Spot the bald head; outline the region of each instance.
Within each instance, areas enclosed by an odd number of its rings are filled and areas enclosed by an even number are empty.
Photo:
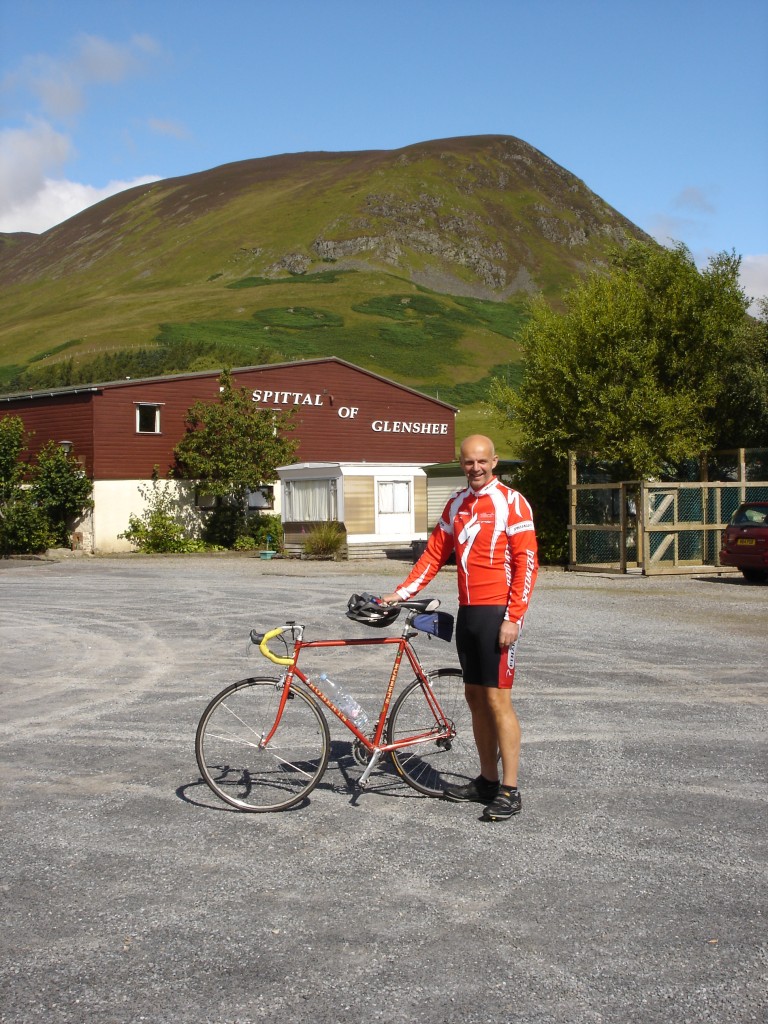
[[[465,449],[476,449],[478,446],[483,447],[489,452],[490,457],[495,457],[495,445],[491,438],[480,434],[474,434],[466,437],[461,443],[460,450],[461,456],[463,459]]]
[[[493,440],[483,435],[478,434],[468,436],[462,441],[460,451],[460,460],[462,469],[470,486],[475,490],[481,490],[492,479],[497,460]]]

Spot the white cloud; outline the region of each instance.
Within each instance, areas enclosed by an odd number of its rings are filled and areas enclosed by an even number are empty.
[[[684,239],[689,239],[701,233],[701,226],[696,222],[688,218],[674,216],[664,213],[657,213],[652,218],[647,228],[648,233],[657,241],[664,246],[669,246]]]
[[[88,35],[81,35],[78,40],[78,44],[72,67],[84,83],[95,82],[105,82],[116,83],[121,81],[139,68],[139,61],[132,46],[117,45],[99,37]]]
[[[116,44],[98,36],[79,35],[66,55],[53,57],[43,54],[27,58],[0,80],[0,92],[7,110],[18,102],[24,110],[35,108],[37,116],[27,115],[21,126],[0,131],[0,231],[10,232],[21,231],[42,232],[101,200],[132,186],[158,180],[156,176],[144,176],[125,181],[113,181],[100,188],[66,179],[66,165],[76,151],[71,137],[77,130],[77,115],[84,109],[89,89],[117,84],[145,70],[147,60],[159,53],[159,45],[149,36],[135,36],[126,43]],[[167,134],[183,132],[181,126],[166,125]]]
[[[671,201],[668,207],[675,212],[660,211],[653,215],[647,230],[661,244],[667,246],[684,239],[689,246],[697,239],[703,239],[709,232],[710,219],[717,211],[707,189],[694,185],[685,186]]]
[[[114,44],[98,36],[82,35],[77,38],[72,52],[63,58],[41,55],[25,58],[17,69],[5,75],[1,90],[8,96],[15,93],[34,97],[46,117],[57,119],[71,119],[85,107],[85,95],[90,86],[105,84],[115,85],[142,71],[146,58],[158,54],[159,48],[152,38],[147,36],[135,36],[128,44]]]
[[[747,255],[742,258],[740,280],[746,294],[755,301],[762,297],[768,297],[768,254]],[[754,314],[757,310],[757,302],[753,301],[749,311]]]
[[[0,231],[7,232],[26,231],[40,233],[64,221],[100,201],[129,188],[159,180],[158,176],[145,176],[129,181],[113,181],[101,188],[66,180],[46,179],[34,194],[9,206],[0,213]]]
[[[167,136],[183,140],[190,138],[190,134],[186,127],[181,123],[176,121],[156,118],[152,118],[146,123],[152,133],[162,136]]]
[[[68,137],[57,131],[46,121],[29,121],[26,128],[0,130],[0,220],[12,207],[31,201],[43,187],[47,176],[62,168],[72,153],[72,146]]]
[[[706,193],[706,190],[696,186],[688,186],[681,191],[674,199],[673,204],[677,209],[686,209],[694,211],[698,213],[715,213],[716,209]]]

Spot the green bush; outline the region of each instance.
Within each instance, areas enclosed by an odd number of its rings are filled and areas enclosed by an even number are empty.
[[[234,551],[250,551],[257,550],[259,546],[254,538],[246,535],[237,538],[232,546]]]
[[[258,513],[250,516],[248,522],[248,532],[254,543],[254,548],[262,550],[269,549],[281,553],[283,549],[283,532],[281,518],[278,514]]]
[[[33,501],[29,491],[19,491],[12,500],[4,504],[0,512],[0,553],[6,558],[11,554],[40,553],[55,545],[55,537],[48,520],[44,513]]]
[[[146,502],[145,510],[139,515],[133,514],[129,515],[129,529],[117,536],[129,541],[143,553],[183,553],[205,550],[205,544],[199,540],[188,537],[184,524],[180,521],[178,500],[172,492],[168,481],[159,481],[156,466],[150,487],[140,486],[139,490]]]
[[[270,549],[274,551],[282,551],[282,526],[280,516],[253,512],[245,514],[234,503],[224,502],[210,512],[203,529],[203,540],[210,546],[241,551]]]
[[[161,511],[156,510],[137,516],[133,514],[129,517],[129,528],[124,533],[118,534],[119,538],[128,540],[144,553],[181,553],[189,550],[188,543],[183,526]]]
[[[203,540],[208,544],[227,549],[234,548],[238,539],[247,534],[247,519],[239,506],[228,502],[223,502],[206,514],[206,519],[202,532]]]
[[[303,546],[304,553],[315,557],[334,558],[340,553],[345,543],[345,535],[338,524],[333,522],[320,524],[312,529],[306,537]]]
[[[54,546],[70,546],[70,523],[93,507],[91,482],[85,475],[76,459],[53,441],[47,442],[31,465],[24,462],[23,456],[28,447],[27,433],[20,417],[8,416],[0,419],[0,553],[4,558],[13,553],[35,553]],[[25,473],[31,484],[24,484]]]

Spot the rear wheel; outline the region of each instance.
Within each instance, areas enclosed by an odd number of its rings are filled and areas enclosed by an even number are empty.
[[[747,581],[754,582],[763,582],[768,580],[768,570],[757,568],[746,568],[742,567],[740,570]]]
[[[251,678],[232,684],[214,698],[203,713],[198,726],[195,747],[198,765],[203,778],[215,794],[230,805],[244,811],[261,812],[284,810],[304,800],[318,783],[329,761],[330,735],[326,720],[313,698],[296,684],[292,684],[279,724],[269,744],[262,744],[275,722],[283,692],[283,684],[275,679]]]
[[[435,739],[413,743],[390,753],[398,773],[407,783],[420,792],[433,797],[441,797],[445,785],[462,784],[476,775],[477,755],[474,745],[470,712],[464,696],[464,685],[461,671],[454,669],[442,669],[428,675],[429,684],[445,716],[451,725],[452,738],[439,738],[444,731],[436,720],[425,695],[423,682],[418,678],[403,691],[393,707],[388,724],[387,739],[390,743],[406,737],[434,733]]]

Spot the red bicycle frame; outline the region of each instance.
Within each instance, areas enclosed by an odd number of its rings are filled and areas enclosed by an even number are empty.
[[[420,743],[434,742],[438,738],[452,739],[455,733],[452,723],[445,715],[409,640],[415,635],[407,621],[401,635],[359,639],[343,639],[303,641],[303,627],[291,623],[266,633],[259,643],[260,652],[275,663],[287,666],[282,697],[272,729],[262,740],[264,747],[270,742],[279,724],[294,679],[300,680],[354,735],[372,756],[358,783],[363,788],[382,755],[390,751]],[[297,665],[300,652],[305,649],[340,647],[380,647],[395,644],[397,649],[388,685],[372,738],[361,732],[355,725]],[[432,729],[388,743],[382,741],[394,689],[404,653],[422,686],[422,690],[435,722],[444,736]],[[292,657],[277,657],[267,647],[268,640],[288,630],[293,630],[294,649]]]

